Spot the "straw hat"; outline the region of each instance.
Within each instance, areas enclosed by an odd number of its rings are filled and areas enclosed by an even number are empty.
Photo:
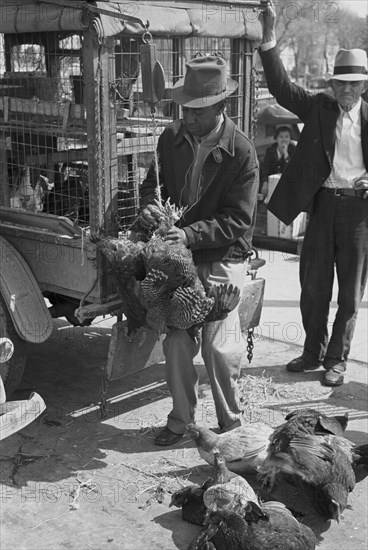
[[[222,57],[216,56],[204,56],[191,59],[186,65],[186,72],[185,77],[179,80],[174,86],[172,90],[172,98],[174,102],[186,107],[193,108],[201,108],[210,106],[219,102],[234,92],[238,85],[236,81],[227,78],[227,66],[226,62]]]
[[[368,80],[368,76],[367,55],[365,51],[361,49],[352,49],[348,50],[344,49],[340,49],[336,54],[335,63],[333,74],[328,74],[326,78],[344,81],[363,81]]]

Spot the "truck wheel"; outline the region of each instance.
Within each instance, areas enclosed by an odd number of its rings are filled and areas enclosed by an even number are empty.
[[[12,394],[19,384],[24,371],[26,359],[26,342],[21,339],[16,331],[4,300],[0,293],[0,338],[5,338],[11,341],[14,347],[13,353],[9,359],[4,362],[0,363],[0,373],[5,387],[6,393],[8,397]]]

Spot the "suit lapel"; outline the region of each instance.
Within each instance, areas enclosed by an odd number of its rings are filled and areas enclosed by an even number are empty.
[[[325,109],[321,109],[319,114],[320,118],[321,133],[322,137],[322,142],[331,167],[333,162],[335,146],[336,132],[336,125],[339,114],[339,110],[338,105],[336,101],[328,103]]]
[[[368,172],[368,103],[362,100],[361,113],[361,134],[362,138],[363,156],[365,167]]]

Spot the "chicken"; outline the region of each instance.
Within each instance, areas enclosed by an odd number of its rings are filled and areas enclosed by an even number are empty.
[[[112,271],[117,287],[120,296],[123,301],[123,311],[127,319],[127,326],[129,335],[133,333],[146,323],[146,310],[141,301],[137,287],[137,282],[145,277],[145,269],[141,253],[144,246],[143,242],[133,242],[128,237],[114,238],[104,238],[96,239],[96,246],[107,259]]]
[[[269,502],[261,506],[262,513],[254,512],[251,505],[242,516],[226,510],[219,510],[210,514],[206,525],[189,546],[189,550],[204,550],[209,542],[218,550],[314,550],[316,546],[316,539],[312,529],[298,522],[287,508],[279,502]]]
[[[265,462],[267,464],[259,468],[262,477],[266,469],[267,474],[263,479],[263,488],[267,487],[271,490],[276,480],[277,470],[273,470],[269,466],[269,462],[275,454],[286,451],[289,447],[290,441],[297,436],[303,436],[307,434],[333,434],[342,435],[347,425],[348,419],[348,415],[330,417],[314,409],[301,409],[289,413],[285,418],[286,422],[277,427],[270,436],[270,441]]]
[[[275,475],[275,472],[287,475],[306,484],[312,488],[316,507],[325,520],[332,519],[339,521],[342,512],[346,508],[349,494],[354,488],[356,483],[368,474],[368,445],[357,446],[340,436],[330,434],[316,435],[304,433],[295,435],[281,451],[273,452],[266,460],[262,466],[263,473]]]
[[[271,447],[276,450],[281,450],[285,444],[287,445],[291,438],[300,433],[319,434],[326,434],[343,435],[348,422],[348,416],[347,412],[344,416],[334,416],[330,417],[314,409],[301,409],[289,413],[285,418],[286,422],[275,429],[271,438]]]
[[[172,496],[169,506],[181,507],[182,511],[182,519],[190,523],[202,526],[207,513],[207,509],[203,501],[203,496],[208,487],[213,484],[213,479],[211,478],[199,487],[194,485],[187,486],[175,492]]]
[[[256,473],[259,466],[266,457],[269,444],[269,438],[273,432],[272,428],[266,424],[258,422],[256,423],[248,423],[232,430],[221,434],[216,434],[208,428],[198,426],[194,424],[189,424],[186,429],[195,442],[200,455],[204,460],[210,464],[214,464],[214,453],[219,452],[224,459],[227,467],[231,471],[241,473]]]
[[[200,487],[194,485],[186,486],[173,494],[171,499],[170,506],[182,507],[182,517],[185,521],[202,526],[205,522],[206,518],[210,512],[220,509],[224,509],[236,511],[239,513],[243,513],[246,507],[251,503],[255,510],[259,510],[258,505],[258,498],[252,488],[244,478],[233,473],[228,470],[224,461],[220,455],[216,454],[215,459],[214,476],[209,479]]]
[[[49,191],[53,188],[54,184],[49,182],[49,179],[45,176],[39,173],[37,178],[33,178],[34,182],[32,184],[31,177],[34,171],[31,172],[30,167],[26,167],[20,170],[20,174],[18,174],[18,185],[11,189],[10,206],[13,208],[23,209],[34,212],[42,212],[44,207],[44,202]]]
[[[195,338],[203,323],[225,317],[240,301],[240,290],[232,285],[220,285],[215,289],[211,287],[206,292],[197,274],[190,250],[180,244],[168,244],[160,235],[155,235],[147,242],[139,240],[134,242],[128,237],[96,239],[97,246],[108,260],[115,278],[118,292],[124,303],[124,313],[127,318],[128,334],[131,334],[141,326],[147,325],[159,335],[166,332],[171,328],[192,329],[191,336]]]
[[[286,415],[285,419],[290,427],[296,424],[301,424],[308,429],[309,433],[330,433],[336,435],[343,435],[348,423],[348,413],[346,413],[342,416],[328,416],[316,409],[309,408],[305,409],[295,410]]]
[[[245,479],[239,475],[229,471],[227,467],[224,459],[219,453],[215,453],[215,474],[213,484],[203,493],[203,501],[208,511],[215,511],[219,509],[224,510],[231,510],[241,514],[251,501],[257,507],[259,503],[258,498],[253,489]]]

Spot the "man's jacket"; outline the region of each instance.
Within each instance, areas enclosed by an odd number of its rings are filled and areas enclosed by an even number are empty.
[[[225,122],[219,138],[218,145],[209,152],[203,165],[199,197],[196,203],[188,208],[176,225],[184,229],[187,235],[195,263],[221,261],[241,262],[249,255],[254,227],[258,185],[258,163],[254,146],[241,130],[225,115]],[[181,197],[187,174],[193,161],[194,155],[193,145],[182,120],[177,120],[170,124],[160,136],[157,144],[161,190],[163,201],[170,197],[171,203],[181,207]],[[154,161],[140,189],[141,207],[154,202],[155,197],[156,179]]]
[[[297,115],[304,124],[304,127],[293,155],[268,203],[268,209],[283,222],[288,225],[295,219],[300,212],[312,210],[314,196],[328,177],[331,171],[334,156],[336,123],[340,112],[338,104],[334,97],[325,93],[312,94],[307,92],[299,86],[291,82],[280,59],[277,46],[267,51],[260,51],[268,87],[270,92],[276,99],[279,104]],[[368,103],[362,100],[361,115],[361,128],[363,155],[365,167],[368,171]]]

